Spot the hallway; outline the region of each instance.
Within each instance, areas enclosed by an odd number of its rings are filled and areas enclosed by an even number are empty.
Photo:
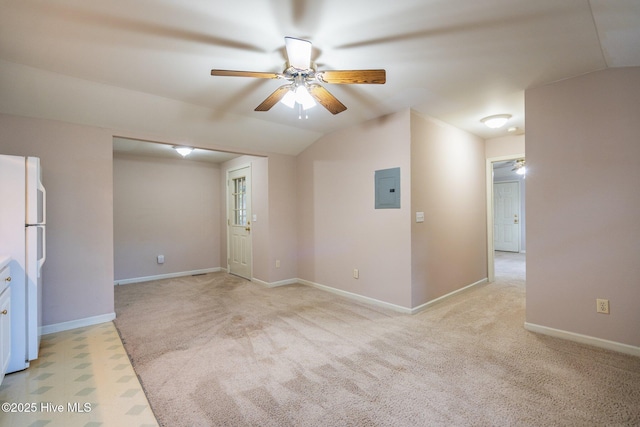
[[[495,277],[496,281],[501,280],[521,280],[525,285],[526,277],[526,254],[522,253],[495,251],[494,259],[495,261]]]

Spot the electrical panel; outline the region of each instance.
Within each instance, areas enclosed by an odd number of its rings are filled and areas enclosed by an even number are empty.
[[[400,209],[400,167],[375,171],[375,209]]]

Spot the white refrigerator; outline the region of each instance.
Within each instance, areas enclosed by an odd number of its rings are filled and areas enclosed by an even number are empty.
[[[35,157],[27,157],[0,155],[0,254],[10,256],[11,280],[9,284],[11,291],[11,354],[7,373],[27,369],[31,360],[38,358],[42,321],[42,267],[46,258],[46,236],[45,232],[46,216],[46,193],[41,181],[40,159]]]

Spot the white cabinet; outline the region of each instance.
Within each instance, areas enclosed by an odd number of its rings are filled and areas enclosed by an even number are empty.
[[[11,349],[11,317],[10,296],[11,290],[9,286],[8,286],[11,279],[9,265],[0,270],[0,385],[4,377],[8,366]]]

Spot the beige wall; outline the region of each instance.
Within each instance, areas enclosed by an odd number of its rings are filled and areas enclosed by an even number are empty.
[[[91,317],[112,314],[114,310],[113,285],[113,213],[112,170],[112,134],[102,129],[46,120],[25,118],[0,114],[0,153],[5,154],[41,157],[43,183],[47,191],[47,259],[43,268],[43,326]]]
[[[251,221],[253,271],[252,277],[265,282],[269,282],[269,264],[270,244],[269,199],[269,158],[258,157],[251,160],[252,180],[252,215],[257,215],[257,221]]]
[[[217,165],[183,159],[162,159],[150,157],[138,157],[127,155],[115,155],[113,164],[114,218],[114,248],[115,280],[130,279],[215,268],[220,267],[220,217],[224,208],[220,203],[220,169]],[[165,264],[157,264],[157,257],[160,253],[165,256]]]
[[[300,154],[297,159],[298,245],[298,274],[301,279],[404,307],[411,307],[411,292],[410,191],[411,187],[410,162],[410,116],[408,110],[327,135]],[[375,170],[401,167],[401,209],[374,209],[374,178]],[[359,269],[360,279],[353,279],[353,269]]]
[[[417,306],[454,291],[487,278],[487,253],[485,171],[485,145],[482,139],[441,122],[413,112],[411,116],[411,248],[412,270],[412,307]],[[425,221],[419,224],[415,221],[415,212],[424,212]]]
[[[245,156],[220,167],[189,162],[154,161],[124,156],[113,159],[112,130],[53,121],[0,114],[0,153],[42,158],[44,184],[48,191],[48,257],[44,267],[43,322],[45,326],[113,314],[114,256],[118,257],[118,279],[140,277],[198,269],[226,267],[226,214],[223,208],[226,203],[225,168],[243,162],[252,164],[255,190],[254,211],[259,217],[254,229],[254,277],[267,282],[296,278],[295,220],[295,157],[276,155],[272,158]],[[170,223],[172,215],[188,215],[189,224],[199,223],[199,236],[193,236],[193,229],[180,231],[178,236]],[[114,232],[114,212],[121,221],[121,213],[128,210],[140,216],[126,220]],[[132,205],[125,207],[119,203],[114,208],[114,184],[123,203]],[[162,251],[166,258],[165,266],[157,266],[156,255]],[[198,242],[199,254],[194,254],[191,248],[194,239]],[[179,190],[179,182],[191,183],[187,191]],[[281,269],[275,269],[275,258],[281,259]],[[188,205],[200,204],[197,209],[183,209]],[[165,192],[172,192],[171,198],[164,199]],[[153,233],[146,225],[156,224]],[[193,182],[204,183],[198,188],[193,187]],[[127,135],[131,132],[117,130],[118,134]],[[190,244],[185,243],[184,235],[189,235]],[[146,221],[148,215],[155,216],[151,222]],[[167,245],[167,240],[173,238],[177,240]],[[269,161],[273,162],[274,168],[269,170]],[[151,205],[159,211],[151,213]],[[114,251],[114,240],[119,243]],[[161,224],[168,225],[163,232]]]
[[[533,324],[635,346],[640,346],[640,243],[640,169],[637,164],[640,157],[640,67],[597,72],[526,91],[527,133],[527,210],[528,217],[527,276],[527,322]],[[610,299],[611,315],[596,314],[596,298]]]
[[[627,68],[598,72],[527,91],[527,204],[528,224],[527,319],[529,323],[632,345],[640,346],[639,264],[640,170],[636,164],[640,154],[638,112],[640,108],[640,68]],[[410,308],[447,290],[422,286],[428,275],[444,274],[420,265],[421,259],[431,262],[427,251],[444,244],[447,235],[428,236],[415,251],[414,267],[421,271],[412,270],[412,245],[420,241],[414,218],[415,211],[446,208],[450,194],[429,198],[416,182],[444,179],[442,174],[427,170],[417,159],[433,150],[442,154],[468,139],[472,148],[475,140],[441,124],[412,120],[408,110],[323,137],[297,157],[253,158],[258,220],[254,228],[255,278],[270,282],[296,277]],[[113,313],[113,183],[112,132],[101,128],[0,114],[0,153],[41,157],[44,183],[48,191],[48,258],[44,268],[44,325]],[[402,210],[373,210],[373,171],[398,166],[402,168]],[[458,269],[464,260],[483,261],[475,243],[441,268]],[[225,215],[220,215],[220,266],[226,265]],[[595,314],[595,298],[611,300],[611,315]],[[501,141],[486,146],[485,156],[504,155]],[[422,133],[438,135],[435,144],[418,145]],[[220,199],[224,201],[224,178],[227,165],[221,168]],[[445,162],[450,158],[434,156],[430,166],[438,170],[438,160]],[[456,183],[458,194],[470,197],[461,181]],[[474,148],[462,158],[468,162],[477,155]],[[352,279],[352,269],[360,268],[360,280]],[[476,277],[459,278],[460,287]],[[281,270],[274,269],[275,259],[281,259]],[[468,241],[478,242],[473,229]],[[470,180],[465,184],[475,189],[475,182]],[[445,140],[455,141],[448,148]]]
[[[489,139],[485,141],[485,155],[487,159],[514,155],[521,155],[525,153],[525,134],[520,135],[506,135],[506,136]]]
[[[268,159],[269,171],[269,193],[268,197],[269,211],[269,256],[267,260],[269,267],[268,282],[272,283],[298,277],[297,256],[297,228],[298,220],[296,199],[297,179],[296,156],[270,155]],[[280,260],[280,267],[276,269],[276,260]]]

